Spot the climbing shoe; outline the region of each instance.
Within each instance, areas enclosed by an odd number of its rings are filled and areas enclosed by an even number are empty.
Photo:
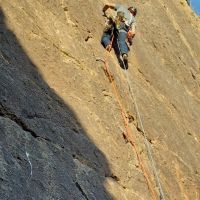
[[[128,68],[128,56],[125,52],[122,56],[123,60],[123,67],[126,71]]]
[[[123,57],[124,62],[127,62],[128,60],[128,56],[125,52],[122,57]]]

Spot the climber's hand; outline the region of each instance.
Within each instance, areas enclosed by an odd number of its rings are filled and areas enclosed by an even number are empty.
[[[132,38],[128,38],[128,42],[131,47],[133,43],[133,39]]]

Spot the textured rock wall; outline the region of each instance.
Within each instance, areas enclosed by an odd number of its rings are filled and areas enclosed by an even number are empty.
[[[103,63],[95,61],[97,57],[105,58],[106,53],[99,42],[102,32],[104,21],[101,11],[104,1],[95,1],[47,0],[0,0],[0,139],[0,199],[34,199],[38,200],[61,199],[69,200],[92,199],[102,200],[111,199],[153,199],[135,153],[130,143],[125,141],[123,135],[125,129],[118,105],[110,83],[102,70]],[[200,110],[200,43],[199,39],[200,29],[200,24],[199,20],[187,5],[185,1],[148,0],[134,3],[138,6],[137,27],[137,33],[129,55],[129,68],[128,72],[133,93],[136,100],[147,137],[146,141],[135,108],[133,100],[130,95],[128,84],[123,70],[118,63],[115,53],[112,51],[108,59],[109,64],[122,98],[122,102],[127,112],[135,119],[130,125],[132,133],[136,139],[135,144],[144,165],[149,171],[154,190],[159,193],[148,156],[145,141],[151,147],[157,170],[166,199],[172,200],[179,199],[200,199],[200,124],[199,120]],[[118,1],[130,5],[132,1]]]

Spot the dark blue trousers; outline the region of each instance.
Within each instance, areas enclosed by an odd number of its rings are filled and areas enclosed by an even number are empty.
[[[126,42],[127,32],[125,30],[121,30],[121,29],[119,30],[109,31],[103,33],[101,40],[101,44],[105,47],[110,44],[111,41],[112,33],[114,33],[115,40],[118,44],[118,47],[121,55],[126,54],[128,54],[128,46]]]

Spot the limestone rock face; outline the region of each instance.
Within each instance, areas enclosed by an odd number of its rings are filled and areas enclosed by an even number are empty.
[[[102,7],[105,1],[65,0],[0,0],[0,200],[7,200],[139,200],[160,199],[159,195],[167,200],[200,200],[200,194],[200,50],[200,21],[184,0],[177,1],[171,0],[155,0],[137,1],[133,3],[138,7],[137,26],[137,32],[129,53],[129,69],[126,71],[121,68],[113,49],[110,54],[106,53],[100,42],[105,20],[102,15]],[[106,57],[123,107],[129,117],[128,125],[131,135],[125,139],[126,129],[113,85],[108,79],[103,71],[104,63],[95,59]],[[131,1],[126,0],[118,2],[129,5]]]

